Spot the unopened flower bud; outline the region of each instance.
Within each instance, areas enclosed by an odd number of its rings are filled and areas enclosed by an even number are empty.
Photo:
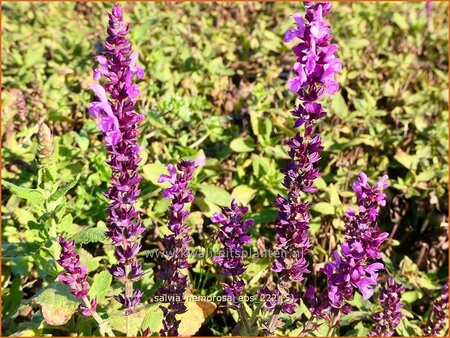
[[[51,160],[53,154],[54,148],[54,142],[52,133],[49,127],[45,123],[41,123],[39,127],[38,134],[38,143],[37,160],[40,165],[48,164]]]

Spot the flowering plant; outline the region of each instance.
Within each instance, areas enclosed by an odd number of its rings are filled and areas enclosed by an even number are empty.
[[[413,40],[425,47],[415,54],[426,60],[441,47],[434,28],[437,5],[419,9],[424,19],[409,27],[410,22],[394,11],[395,34],[386,28],[381,39],[368,41],[350,28],[372,29],[378,11],[361,13],[356,5],[336,9],[328,2],[303,2],[304,12],[293,14],[295,26],[286,30],[283,41],[292,45],[292,53],[285,53],[279,36],[270,30],[280,23],[278,14],[292,11],[298,4],[195,5],[196,11],[183,7],[154,4],[73,4],[84,20],[58,30],[65,37],[59,46],[49,42],[48,31],[41,40],[46,49],[32,48],[23,56],[13,51],[14,59],[22,68],[16,74],[10,61],[5,69],[5,83],[25,81],[5,96],[7,118],[13,100],[17,117],[5,125],[6,167],[3,259],[3,332],[9,335],[154,336],[230,335],[247,336],[342,336],[445,335],[448,329],[448,289],[445,262],[428,242],[440,243],[443,253],[448,243],[445,236],[421,241],[414,262],[407,256],[409,243],[435,225],[445,206],[445,171],[442,155],[430,150],[437,139],[445,139],[431,123],[443,90],[423,90],[411,96],[409,91],[433,87],[440,70],[423,72],[425,61],[412,65],[400,50],[382,49],[409,47]],[[5,32],[25,33],[10,22],[16,20],[42,21],[41,13],[31,4],[31,11],[16,17],[7,11]],[[417,67],[420,77],[431,81],[425,86],[412,74],[393,86],[387,69],[404,71],[405,65]],[[108,8],[107,40],[98,43],[97,10]],[[396,36],[425,28],[430,39],[409,38],[399,44]],[[46,80],[42,87],[30,82],[28,68]],[[357,63],[352,53],[364,60],[368,69],[357,71]],[[65,116],[68,99],[76,103],[73,115]],[[86,80],[93,59],[97,64],[91,80]],[[49,11],[49,26],[62,18]],[[42,68],[39,59],[41,54],[52,61]],[[419,108],[420,94],[432,99]],[[29,168],[32,181],[27,183],[23,168]],[[407,127],[414,125],[419,135],[412,137]],[[375,93],[369,82],[382,80]],[[67,30],[83,32],[73,40]],[[242,41],[235,49],[228,50],[231,41]],[[421,108],[433,115],[421,120]],[[414,122],[400,114],[414,112]],[[4,55],[8,59],[11,46],[7,42]],[[290,77],[283,65],[292,64]],[[155,28],[162,23],[166,28],[162,33]],[[286,79],[287,89],[277,85]],[[414,151],[426,157],[417,160]],[[447,64],[438,57],[435,64]]]

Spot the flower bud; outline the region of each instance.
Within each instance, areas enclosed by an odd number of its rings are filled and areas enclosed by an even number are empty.
[[[40,165],[50,164],[54,149],[54,142],[52,133],[49,127],[45,123],[41,123],[39,127],[38,134],[38,143],[37,160]]]

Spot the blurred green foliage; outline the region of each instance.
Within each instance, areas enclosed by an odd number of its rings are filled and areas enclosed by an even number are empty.
[[[141,91],[137,111],[145,115],[141,136],[143,184],[139,207],[143,221],[148,228],[143,244],[146,251],[156,250],[159,236],[165,232],[167,200],[160,199],[161,187],[156,181],[165,164],[203,152],[208,162],[191,185],[197,197],[192,206],[192,246],[201,252],[211,248],[218,229],[209,225],[208,216],[234,198],[249,205],[257,226],[252,231],[252,247],[262,250],[272,248],[276,215],[272,202],[278,193],[284,194],[279,170],[287,158],[285,142],[293,133],[290,113],[296,96],[287,90],[286,82],[295,57],[281,37],[292,22],[290,15],[303,9],[301,3],[129,3],[124,5],[132,43],[147,74],[140,84]],[[393,235],[385,249],[384,261],[390,274],[403,283],[408,291],[404,296],[406,319],[396,332],[401,335],[420,335],[419,322],[429,316],[431,302],[439,293],[439,286],[448,274],[448,75],[448,3],[434,3],[429,19],[424,13],[424,3],[378,3],[335,3],[329,18],[344,68],[339,78],[341,92],[324,102],[329,115],[319,126],[325,149],[320,165],[322,174],[312,210],[313,262],[317,268],[329,258],[343,231],[342,213],[354,203],[351,184],[359,172],[364,171],[374,181],[386,173],[390,176],[389,201],[379,225]],[[110,170],[105,163],[106,155],[94,121],[89,118],[87,108],[92,95],[89,89],[95,64],[94,56],[101,52],[110,3],[35,3],[3,3],[2,66],[2,179],[11,183],[2,185],[2,266],[3,334],[99,334],[86,318],[78,317],[57,328],[49,322],[46,289],[61,287],[53,284],[59,269],[54,263],[54,232],[77,238],[82,260],[88,265],[92,282],[101,279],[105,283],[95,288],[108,290],[99,296],[99,305],[108,308],[110,297],[120,291],[100,272],[113,259],[111,246],[103,244],[107,202],[103,195],[110,177]],[[54,164],[48,172],[53,183],[47,190],[46,202],[59,189],[64,190],[43,208],[43,197],[32,191],[38,183],[36,156],[38,123],[46,120],[55,134]],[[192,259],[191,293],[198,295],[220,294],[220,276],[210,259]],[[377,311],[356,297],[353,304],[363,315],[346,318],[340,334],[365,335],[370,327],[370,313]],[[199,334],[229,335],[237,317],[220,308],[200,328]],[[268,259],[248,259],[247,294],[255,294],[270,275]],[[139,283],[147,298],[155,292],[153,273],[149,273]],[[295,334],[296,321],[286,317],[287,325],[284,334]],[[147,257],[144,268],[151,272],[156,262]],[[299,317],[308,310],[304,307],[298,311]],[[26,110],[17,103],[25,100]]]

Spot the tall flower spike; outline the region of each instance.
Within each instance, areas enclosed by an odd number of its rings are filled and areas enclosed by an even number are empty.
[[[176,167],[170,164],[167,165],[169,173],[161,175],[158,181],[159,183],[168,182],[171,186],[163,190],[162,196],[171,200],[171,204],[169,207],[169,220],[168,227],[172,234],[164,236],[162,242],[165,250],[166,258],[161,264],[156,278],[163,280],[163,284],[158,291],[158,295],[166,297],[169,306],[160,306],[164,314],[163,327],[159,333],[163,336],[178,336],[178,329],[180,322],[175,315],[184,313],[187,309],[185,305],[185,292],[187,288],[187,275],[180,270],[189,268],[188,259],[190,238],[189,233],[190,228],[186,221],[190,213],[184,209],[185,204],[192,202],[194,200],[194,196],[188,186],[193,177],[195,170],[200,166],[204,164],[205,159],[202,157],[194,161],[188,160],[179,162]]]
[[[405,305],[401,303],[400,297],[400,293],[404,291],[404,289],[402,285],[396,283],[392,277],[389,277],[387,281],[387,286],[382,287],[380,293],[379,300],[383,308],[383,310],[375,314],[373,318],[377,323],[375,329],[367,336],[378,337],[392,336],[396,328],[399,324],[403,316],[400,309]]]
[[[345,234],[344,241],[340,246],[341,250],[333,253],[334,260],[327,263],[321,271],[327,276],[327,286],[323,293],[316,299],[314,293],[314,289],[310,288],[305,296],[310,300],[311,310],[314,316],[326,318],[331,322],[335,315],[348,313],[352,309],[346,302],[352,299],[357,290],[361,293],[364,299],[369,299],[374,294],[374,288],[377,284],[379,272],[384,270],[384,265],[376,260],[381,259],[380,247],[389,234],[385,232],[381,232],[377,224],[379,208],[385,205],[386,195],[381,191],[387,187],[387,176],[383,176],[377,184],[372,187],[368,183],[366,174],[361,173],[352,188],[356,192],[359,209],[358,215],[352,210],[348,210],[345,214]]]
[[[426,325],[422,328],[425,336],[439,336],[437,335],[445,336],[445,332],[443,333],[441,332],[449,321],[448,312],[448,306],[449,300],[448,298],[449,294],[448,285],[448,281],[444,285],[443,292],[441,296],[433,302],[433,309],[431,314]]]
[[[334,44],[330,44],[331,39],[330,26],[323,18],[330,13],[331,4],[327,2],[304,2],[306,13],[304,18],[299,14],[293,15],[297,27],[290,28],[285,34],[286,43],[297,37],[301,42],[292,48],[293,52],[298,57],[293,67],[294,77],[289,80],[288,86],[290,90],[297,94],[300,102],[291,113],[296,119],[294,129],[304,125],[304,132],[297,132],[288,143],[290,160],[282,171],[285,176],[283,184],[288,190],[287,197],[278,196],[274,203],[278,210],[278,220],[276,230],[277,257],[272,267],[272,271],[278,274],[278,281],[275,290],[264,289],[263,293],[272,295],[266,305],[270,309],[275,310],[268,328],[269,334],[273,334],[277,320],[277,313],[281,311],[290,314],[294,313],[299,298],[296,289],[296,284],[304,281],[304,274],[308,272],[308,262],[305,258],[310,249],[309,226],[310,219],[309,212],[310,204],[302,201],[304,194],[313,193],[317,190],[313,183],[320,175],[317,163],[320,159],[320,154],[323,148],[320,136],[314,133],[314,125],[317,120],[324,117],[326,113],[321,104],[316,101],[326,93],[332,95],[340,88],[334,79],[334,74],[341,70],[341,62],[334,54],[338,47]]]
[[[90,104],[89,111],[92,117],[96,119],[98,126],[104,137],[109,157],[107,163],[112,169],[111,185],[105,194],[110,201],[108,209],[108,229],[106,233],[115,247],[115,256],[118,262],[109,269],[112,275],[125,283],[125,294],[114,297],[126,311],[139,304],[143,295],[140,290],[133,290],[133,282],[141,278],[142,272],[140,263],[136,260],[136,256],[140,249],[139,238],[145,229],[141,223],[135,205],[140,192],[139,185],[141,178],[137,170],[140,160],[137,139],[139,135],[139,126],[144,116],[135,112],[135,100],[139,92],[137,85],[132,83],[135,78],[141,79],[144,75],[143,69],[136,65],[138,54],[131,51],[131,44],[127,37],[129,29],[128,24],[124,22],[122,8],[118,5],[114,5],[112,11],[109,15],[108,36],[105,42],[103,54],[97,57],[100,67],[94,71],[94,80],[105,78],[104,85],[96,84],[91,87],[98,99]]]
[[[231,208],[223,208],[223,213],[216,212],[210,222],[221,224],[219,235],[219,239],[223,247],[223,255],[213,257],[212,260],[219,265],[223,272],[223,276],[227,278],[231,277],[231,281],[226,281],[223,287],[224,291],[231,299],[232,303],[237,303],[238,296],[242,293],[245,283],[240,277],[244,273],[245,269],[243,259],[243,245],[251,240],[247,233],[247,228],[254,225],[253,219],[243,220],[243,216],[248,212],[248,207],[244,206],[239,207],[234,199],[231,204]]]

